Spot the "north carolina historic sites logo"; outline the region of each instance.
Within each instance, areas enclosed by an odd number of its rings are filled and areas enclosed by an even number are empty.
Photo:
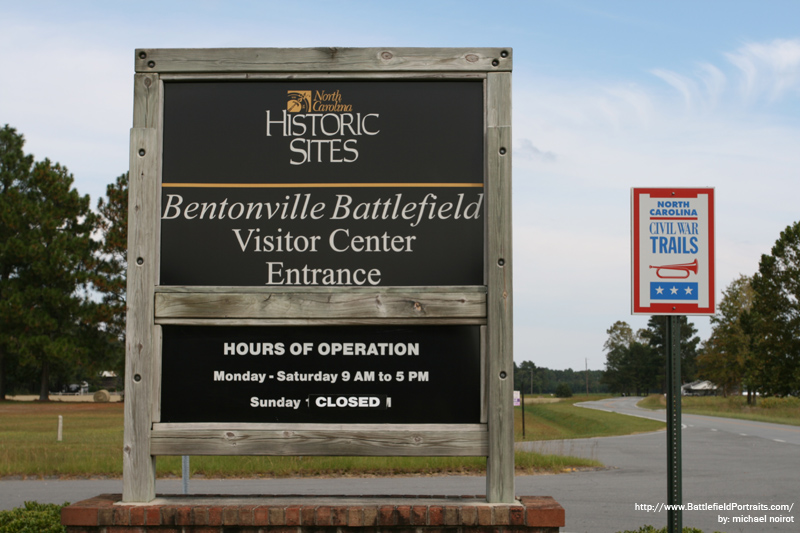
[[[381,116],[377,113],[369,113],[353,112],[353,104],[345,101],[340,90],[331,91],[321,90],[288,90],[286,108],[281,111],[280,118],[273,118],[271,110],[266,110],[266,136],[292,137],[289,147],[291,151],[290,162],[293,166],[308,163],[352,163],[358,159],[358,137],[376,135],[380,132],[378,121]]]

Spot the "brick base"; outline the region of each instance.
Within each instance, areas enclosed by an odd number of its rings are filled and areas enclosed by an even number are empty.
[[[424,533],[557,533],[565,522],[565,511],[553,498],[536,496],[520,497],[516,504],[488,504],[482,496],[447,497],[441,496],[251,496],[162,496],[147,504],[122,504],[120,494],[105,494],[65,507],[62,511],[62,523],[69,533],[140,533],[144,532],[187,533],[349,533]]]

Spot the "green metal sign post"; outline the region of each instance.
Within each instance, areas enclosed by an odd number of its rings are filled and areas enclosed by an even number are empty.
[[[682,533],[682,511],[676,508],[682,504],[681,398],[680,317],[686,315],[715,315],[715,257],[714,188],[697,188],[664,187],[660,188],[631,188],[632,314],[664,315],[666,322],[667,410],[668,533]]]
[[[679,315],[666,316],[667,394],[667,435],[668,505],[668,533],[682,533],[682,511],[673,506],[682,504],[682,468],[681,445],[681,375],[680,328]]]

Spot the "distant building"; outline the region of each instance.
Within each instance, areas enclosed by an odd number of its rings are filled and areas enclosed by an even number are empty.
[[[699,380],[683,385],[681,388],[681,394],[684,396],[704,396],[717,395],[718,387],[708,380]]]
[[[100,388],[115,391],[117,390],[119,381],[117,374],[113,371],[102,371],[101,374],[101,381]]]

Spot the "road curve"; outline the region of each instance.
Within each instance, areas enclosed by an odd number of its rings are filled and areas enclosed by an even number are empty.
[[[686,428],[701,428],[713,431],[719,431],[735,435],[749,436],[771,440],[781,443],[800,445],[800,426],[796,426],[752,421],[740,419],[706,416],[682,413],[682,425]],[[643,399],[639,397],[625,397],[623,398],[612,398],[598,401],[578,403],[578,406],[664,421],[666,421],[666,410],[652,410],[640,408],[635,405]]]

